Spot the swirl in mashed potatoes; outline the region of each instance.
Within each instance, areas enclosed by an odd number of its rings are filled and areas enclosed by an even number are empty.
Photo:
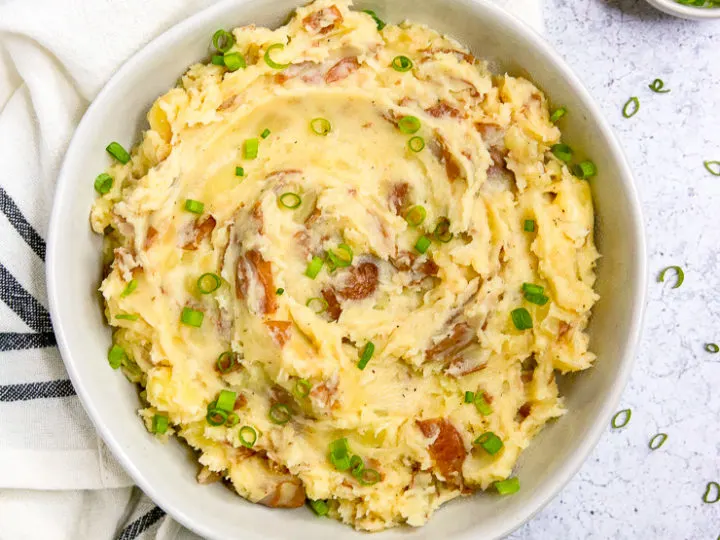
[[[274,507],[298,507],[310,498],[316,509],[363,530],[423,524],[441,503],[511,477],[517,458],[547,421],[564,414],[554,374],[587,369],[594,360],[584,331],[595,300],[593,210],[589,187],[549,150],[561,140],[543,94],[526,79],[494,75],[459,44],[419,24],[379,25],[370,14],[351,11],[346,0],[320,0],[298,10],[286,25],[274,30],[251,25],[235,29],[231,53],[243,55],[245,66],[233,71],[213,63],[192,65],[178,86],[158,99],[148,113],[149,127],[127,163],[111,166],[112,187],[92,207],[93,230],[104,234],[108,267],[101,289],[114,333],[113,361],[144,388],[142,418],[162,438],[176,433],[199,452],[202,481],[224,478],[245,499]]]

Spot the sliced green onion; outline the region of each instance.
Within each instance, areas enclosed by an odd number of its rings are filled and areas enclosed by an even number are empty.
[[[341,438],[330,443],[329,448],[329,460],[336,470],[343,471],[350,469],[351,463],[351,459],[349,455],[349,445],[346,438]]]
[[[632,414],[631,409],[625,409],[616,413],[613,417],[611,422],[611,426],[616,429],[624,427],[628,424],[631,418]]]
[[[120,296],[124,298],[131,294],[133,292],[137,289],[138,283],[136,279],[131,279],[127,284]]]
[[[167,415],[155,414],[152,420],[152,432],[158,434],[163,434],[167,431],[169,424],[169,420]]]
[[[216,408],[224,411],[229,412],[233,411],[234,407],[237,397],[237,393],[232,391],[226,390],[222,390],[219,395],[217,401]]]
[[[286,208],[291,209],[296,209],[301,205],[302,201],[301,197],[297,193],[291,192],[286,192],[279,197],[279,201],[280,205]]]
[[[525,220],[524,223],[524,227],[523,227],[525,232],[534,232],[535,230],[535,221],[533,220]]]
[[[260,136],[262,137],[260,138],[266,139],[271,133],[271,132],[268,128],[264,129]]]
[[[211,58],[211,62],[213,65],[225,67],[225,63],[223,55],[213,55]]]
[[[366,344],[363,350],[359,361],[357,366],[360,370],[364,370],[374,353],[375,348],[374,343],[369,341]]]
[[[554,156],[558,159],[564,162],[570,162],[572,158],[573,152],[569,146],[565,144],[560,143],[558,144],[554,144],[550,149]]]
[[[209,408],[206,416],[206,420],[210,425],[215,427],[224,425],[226,423],[228,416],[228,412],[224,410],[215,408]]]
[[[665,82],[661,79],[655,79],[652,83],[647,86],[653,91],[657,93],[667,93],[671,91],[669,89],[663,90]]]
[[[552,123],[556,123],[559,119],[566,115],[568,111],[565,107],[560,107],[552,112],[549,119]]]
[[[244,155],[245,159],[253,159],[257,158],[259,146],[259,142],[257,138],[252,138],[244,141]]]
[[[350,471],[352,475],[357,478],[362,474],[364,467],[364,463],[361,457],[356,455],[353,455],[350,460]]]
[[[417,205],[410,208],[405,215],[405,219],[408,224],[412,227],[416,227],[422,224],[426,217],[427,213],[425,208],[421,205]]]
[[[198,289],[201,294],[209,294],[213,292],[218,289],[221,285],[221,280],[219,276],[213,273],[205,273],[200,276],[197,281],[197,285]]]
[[[371,16],[374,20],[376,24],[378,31],[382,30],[386,25],[386,23],[381,20],[373,10],[363,10],[363,12]]]
[[[112,369],[118,369],[122,364],[126,357],[126,353],[124,349],[119,346],[114,344],[109,351],[108,356],[108,360],[110,365]]]
[[[537,285],[525,282],[522,286],[522,290],[524,293],[537,294],[543,294],[544,292],[544,287]]]
[[[308,503],[315,514],[320,517],[327,515],[329,511],[329,507],[326,501],[322,500],[309,500]]]
[[[702,499],[704,503],[711,504],[717,503],[720,499],[720,483],[713,481],[708,482],[705,492]]]
[[[97,176],[94,182],[94,188],[99,194],[103,195],[108,193],[112,187],[113,183],[113,177],[106,173],[102,173]]]
[[[704,347],[706,352],[713,354],[720,352],[720,346],[719,346],[715,343],[708,343]]]
[[[121,320],[125,320],[134,321],[138,320],[139,316],[136,314],[119,314],[114,318]]]
[[[228,53],[224,55],[223,60],[225,66],[229,71],[233,72],[239,69],[247,67],[246,61],[243,55],[234,51],[233,53]]]
[[[527,309],[523,308],[517,308],[511,312],[511,318],[513,323],[518,330],[524,330],[531,329],[533,326],[531,317]]]
[[[291,413],[289,408],[287,404],[281,403],[276,403],[270,408],[269,415],[270,419],[273,423],[282,425],[287,423],[291,417]]]
[[[406,72],[413,68],[413,63],[408,57],[403,55],[400,55],[393,58],[391,65],[394,70],[400,72]]]
[[[327,255],[330,262],[334,267],[339,268],[349,267],[353,260],[353,252],[349,245],[342,243],[338,245],[337,250],[328,250]]]
[[[675,285],[672,286],[673,289],[679,288],[684,281],[684,273],[683,269],[679,266],[669,266],[662,270],[658,276],[657,281],[660,282],[664,282],[666,272],[669,270],[673,270],[677,276]]]
[[[300,379],[296,381],[293,391],[293,394],[297,397],[301,399],[308,397],[310,393],[312,387],[310,382],[306,379]]]
[[[219,355],[216,361],[216,365],[217,369],[220,373],[227,373],[233,371],[239,362],[239,357],[238,353],[231,351],[225,351]]]
[[[414,134],[420,129],[421,125],[420,121],[417,117],[413,116],[403,116],[398,122],[398,127],[400,131],[406,134]]]
[[[368,486],[373,485],[377,483],[381,480],[381,476],[379,472],[373,469],[365,468],[362,472],[358,478],[360,484],[364,486]]]
[[[246,425],[241,427],[239,431],[239,438],[242,445],[248,448],[252,448],[255,444],[257,440],[258,436],[257,431],[251,426]]]
[[[328,306],[328,302],[324,298],[314,297],[307,300],[306,305],[308,307],[312,310],[317,314],[320,314],[327,310]]]
[[[321,257],[314,256],[307,266],[305,273],[306,276],[312,279],[315,279],[319,273],[325,261]]]
[[[549,301],[549,297],[542,294],[537,294],[527,293],[523,296],[527,301],[533,304],[541,306],[545,305]]]
[[[583,161],[573,167],[573,172],[575,176],[581,179],[586,179],[595,176],[597,173],[597,168],[595,164],[591,161]]]
[[[443,243],[447,243],[453,238],[453,234],[450,231],[450,221],[446,217],[440,218],[434,230],[433,234],[437,240]]]
[[[226,53],[231,49],[235,42],[235,40],[232,34],[222,29],[218,29],[214,34],[212,40],[213,47],[217,50],[222,53]]]
[[[280,50],[284,49],[285,45],[281,43],[276,43],[269,46],[266,51],[264,55],[264,60],[268,66],[274,69],[280,70],[284,69],[290,65],[290,63],[280,64],[273,61],[270,55],[271,51],[276,50]]]
[[[229,427],[233,427],[238,424],[240,420],[239,416],[235,413],[231,411],[228,415],[226,422],[226,426]]]
[[[622,113],[625,118],[630,118],[636,114],[640,109],[640,103],[638,97],[631,97],[626,103],[623,108]]]
[[[656,450],[660,448],[664,444],[668,437],[667,433],[658,433],[650,440],[648,445],[651,450]]]
[[[278,288],[276,291],[276,295],[280,296],[285,292],[284,288]]]
[[[466,391],[464,395],[464,402],[469,404],[474,402],[474,396],[475,396],[474,392],[470,391]]]
[[[204,312],[185,307],[182,311],[181,316],[181,322],[186,325],[199,328],[202,324],[204,317]]]
[[[431,244],[431,240],[426,236],[422,235],[417,241],[414,247],[418,252],[422,254],[426,253],[428,249]]]
[[[204,203],[196,200],[188,199],[185,202],[185,210],[186,210],[192,213],[198,214],[202,214],[204,210]]]
[[[241,177],[245,176],[245,172],[243,167],[239,167],[239,166],[235,168],[235,175],[239,177]]]
[[[488,454],[493,455],[497,454],[504,446],[502,441],[495,433],[491,432],[485,432],[474,440],[473,443],[474,445],[481,446]]]
[[[516,493],[520,490],[520,485],[518,477],[513,477],[502,481],[496,481],[494,485],[497,491],[501,495],[508,495]]]
[[[490,404],[487,400],[485,396],[485,392],[480,391],[475,394],[473,401],[475,405],[478,412],[484,416],[488,416],[492,414],[493,410]]]
[[[106,147],[106,151],[122,164],[127,164],[130,160],[130,155],[118,142],[112,142]]]
[[[317,117],[312,119],[310,123],[310,127],[313,132],[317,134],[322,136],[326,136],[332,129],[329,120],[321,117]]]
[[[704,166],[709,173],[715,176],[720,176],[720,161],[705,161],[703,162]]]
[[[414,136],[408,140],[408,146],[410,150],[417,153],[423,150],[425,146],[425,142],[423,138],[419,136]]]

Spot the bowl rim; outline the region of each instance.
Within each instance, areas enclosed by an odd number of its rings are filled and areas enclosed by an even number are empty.
[[[566,82],[586,107],[599,131],[608,142],[609,151],[621,172],[621,183],[628,199],[629,218],[633,229],[627,233],[633,237],[635,248],[635,271],[630,281],[637,285],[637,292],[631,306],[636,316],[631,320],[626,347],[619,362],[612,389],[605,397],[598,414],[569,458],[559,469],[555,477],[544,482],[524,508],[503,532],[503,536],[512,533],[532,518],[554,499],[576,474],[597,444],[619,402],[632,370],[644,320],[647,283],[647,249],[640,201],[630,168],[622,148],[596,102],[557,51],[536,31],[497,5],[487,0],[454,0],[461,4],[475,4],[500,19],[516,33],[523,36],[554,64]],[[56,262],[65,255],[57,248],[59,224],[63,218],[59,202],[72,180],[65,159],[59,172],[48,230],[46,277],[50,313],[59,349],[69,376],[88,416],[114,456],[137,485],[159,506],[186,528],[204,537],[218,538],[215,532],[205,524],[196,522],[182,511],[167,502],[130,459],[115,436],[110,425],[103,422],[88,395],[81,371],[68,344],[63,322],[59,315],[59,290],[63,287],[56,278]],[[66,150],[66,156],[87,137],[85,126],[104,97],[117,82],[143,64],[145,59],[165,49],[166,44],[189,33],[201,21],[211,18],[252,0],[223,0],[196,13],[177,23],[132,54],[105,84],[85,112]],[[473,532],[469,531],[457,537],[471,539]]]
[[[703,8],[681,4],[673,0],[645,0],[650,4],[664,13],[688,20],[709,20],[720,19],[720,8]]]

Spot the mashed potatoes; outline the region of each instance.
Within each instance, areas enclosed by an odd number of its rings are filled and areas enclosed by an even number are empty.
[[[421,526],[443,502],[510,478],[516,459],[547,421],[564,413],[554,374],[588,368],[593,360],[584,331],[594,301],[593,209],[588,183],[573,176],[549,149],[561,140],[542,93],[526,79],[492,75],[459,44],[419,24],[383,25],[366,13],[350,11],[347,1],[320,0],[301,9],[277,31],[251,25],[233,30],[234,46],[216,63],[192,65],[178,86],[158,99],[148,113],[149,128],[127,162],[111,167],[112,186],[94,205],[91,218],[94,231],[105,234],[108,265],[102,288],[108,320],[115,330],[111,362],[144,387],[142,417],[161,438],[177,433],[199,452],[202,482],[224,477],[246,499],[275,507],[296,507],[311,499],[315,509],[366,531],[406,524]],[[492,491],[514,490],[511,482]]]

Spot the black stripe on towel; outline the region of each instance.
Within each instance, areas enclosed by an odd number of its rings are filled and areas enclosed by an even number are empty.
[[[66,379],[43,382],[5,385],[0,385],[0,402],[10,402],[34,400],[34,399],[55,398],[74,396],[76,393],[70,381]]]
[[[161,508],[156,506],[156,507],[127,526],[119,535],[115,540],[133,540],[166,515],[165,513]]]
[[[0,352],[7,351],[46,348],[51,347],[56,345],[56,339],[53,333],[0,333]]]
[[[30,224],[23,215],[15,203],[8,195],[2,187],[0,187],[0,212],[2,212],[24,240],[43,261],[45,260],[46,246],[45,242],[42,238]]]
[[[44,333],[52,333],[52,326],[49,314],[45,308],[29,293],[18,282],[3,265],[0,264],[0,299],[4,302],[31,328],[37,332]]]

